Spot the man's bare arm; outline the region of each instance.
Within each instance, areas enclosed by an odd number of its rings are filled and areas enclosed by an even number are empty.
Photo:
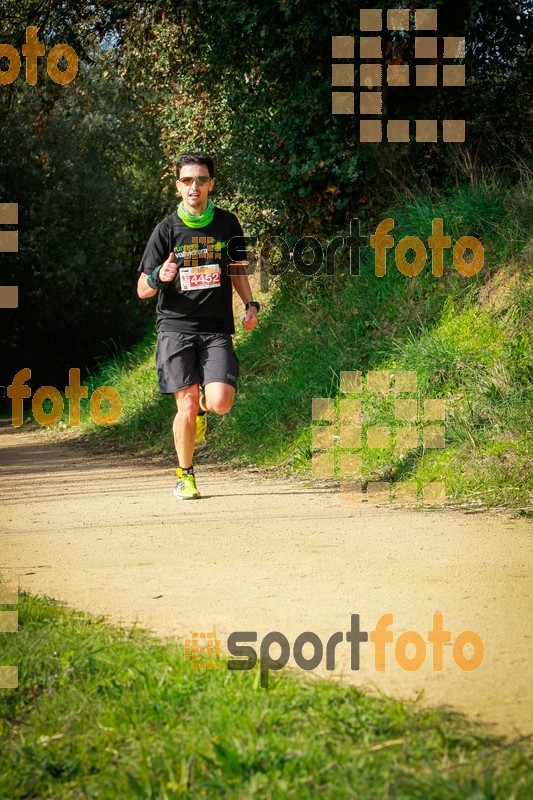
[[[138,296],[142,299],[146,299],[152,297],[157,294],[157,290],[149,287],[147,283],[148,275],[141,273],[138,280],[137,287],[137,292]]]
[[[174,254],[172,251],[169,256],[162,266],[159,268],[158,280],[167,283],[171,282],[176,277],[177,271],[177,266],[174,260]],[[146,299],[154,296],[158,290],[151,287],[147,281],[150,276],[143,273],[139,277],[137,287],[138,296],[142,299]]]

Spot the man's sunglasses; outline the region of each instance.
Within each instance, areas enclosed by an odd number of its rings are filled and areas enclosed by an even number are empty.
[[[206,185],[212,178],[205,176],[196,176],[190,177],[178,178],[178,180],[188,186],[192,186],[195,181],[201,186]]]

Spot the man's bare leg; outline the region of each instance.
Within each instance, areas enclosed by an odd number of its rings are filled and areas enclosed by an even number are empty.
[[[202,406],[202,410],[212,412],[221,415],[228,413],[232,406],[235,395],[235,390],[231,385],[221,382],[209,382],[204,387],[204,394]]]
[[[174,393],[177,406],[177,412],[173,424],[173,430],[175,446],[178,459],[179,466],[183,468],[188,468],[192,466],[194,450],[194,444],[196,429],[196,418],[198,410],[199,396],[199,389],[198,384],[196,384]]]

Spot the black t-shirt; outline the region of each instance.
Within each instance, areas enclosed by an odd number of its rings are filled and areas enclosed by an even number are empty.
[[[242,240],[229,241],[234,237],[244,237],[241,225],[234,214],[215,207],[213,221],[201,228],[189,228],[174,211],[155,228],[145,249],[138,271],[149,274],[166,260],[172,251],[178,268],[177,277],[159,292],[157,306],[157,329],[163,332],[176,332],[235,333],[232,306],[232,284],[228,266],[231,261],[246,261],[246,255]]]

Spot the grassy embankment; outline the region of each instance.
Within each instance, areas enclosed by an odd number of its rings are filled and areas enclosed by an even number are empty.
[[[419,407],[426,398],[447,398],[446,449],[426,450],[421,446],[400,457],[395,453],[393,437],[388,450],[363,450],[364,480],[444,480],[449,499],[522,508],[528,500],[527,474],[531,472],[530,425],[531,393],[531,266],[533,246],[530,234],[533,206],[530,182],[510,189],[491,184],[457,191],[450,199],[418,200],[389,211],[396,223],[393,233],[396,245],[403,235],[415,235],[426,241],[434,216],[444,218],[444,232],[455,242],[463,235],[477,236],[485,247],[485,266],[474,278],[463,277],[453,268],[451,250],[447,250],[443,278],[431,275],[429,248],[427,267],[415,278],[404,277],[395,267],[393,251],[389,251],[387,276],[375,277],[372,259],[364,257],[360,276],[350,276],[342,265],[333,276],[321,275],[306,279],[291,266],[283,279],[279,278],[268,309],[255,333],[236,337],[242,373],[239,391],[232,413],[223,419],[210,417],[209,455],[238,464],[275,465],[305,474],[311,471],[312,439],[311,401],[313,397],[339,397],[339,372],[355,370],[415,370],[418,376]],[[119,390],[123,401],[123,420],[108,430],[86,425],[91,437],[135,451],[146,450],[173,454],[169,425],[174,401],[158,394],[153,359],[155,333],[151,332],[133,352],[103,366],[91,385],[110,384]],[[364,405],[363,430],[369,425],[394,427],[393,394],[381,401],[367,400]]]
[[[37,599],[22,593],[19,604],[19,633],[2,634],[2,664],[19,664],[19,689],[0,690],[0,798],[52,798],[56,800],[77,800],[82,798],[171,800],[175,798],[336,798],[397,798],[485,800],[531,798],[533,787],[528,740],[504,741],[485,735],[457,714],[405,705],[387,698],[370,697],[352,687],[342,687],[328,681],[299,680],[286,673],[272,676],[268,692],[258,687],[258,668],[250,672],[230,672],[223,665],[219,671],[194,671],[178,645],[158,642],[142,631],[116,629],[97,619],[66,610],[47,598]]]

